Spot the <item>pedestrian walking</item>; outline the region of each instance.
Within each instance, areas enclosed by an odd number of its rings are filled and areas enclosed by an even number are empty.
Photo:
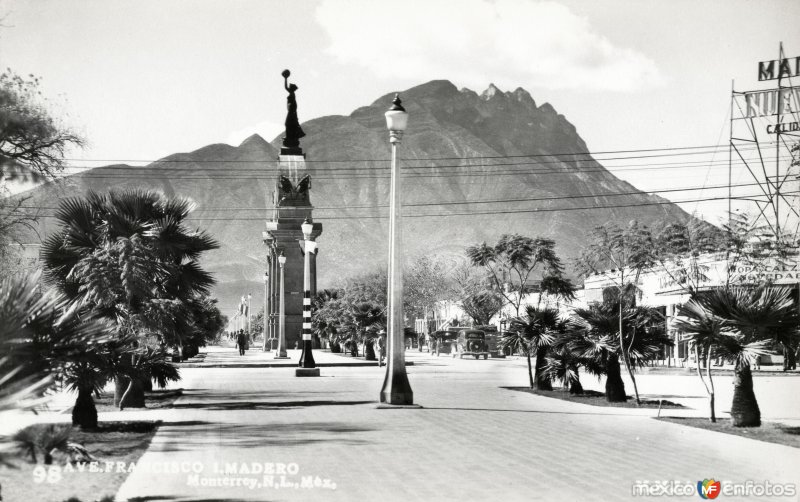
[[[383,366],[386,353],[386,347],[385,336],[382,330],[378,337],[379,355],[379,367]]]
[[[243,330],[239,330],[237,338],[237,348],[238,346],[240,356],[244,355],[247,347],[247,338]]]

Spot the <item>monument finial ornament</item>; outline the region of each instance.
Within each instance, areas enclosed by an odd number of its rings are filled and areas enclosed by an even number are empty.
[[[285,89],[288,93],[287,100],[287,114],[285,122],[285,135],[282,141],[283,147],[289,149],[299,149],[299,140],[306,135],[300,126],[297,114],[297,103],[295,93],[298,89],[298,86],[294,84],[289,84],[288,79],[291,74],[289,70],[285,69],[281,74],[284,78],[284,85]]]

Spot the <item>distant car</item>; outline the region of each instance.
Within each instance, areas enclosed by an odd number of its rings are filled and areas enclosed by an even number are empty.
[[[459,331],[458,338],[459,357],[463,358],[465,356],[473,356],[478,360],[481,356],[485,359],[488,359],[489,353],[486,341],[486,334],[480,330],[469,329]]]
[[[437,357],[441,354],[448,354],[453,353],[454,355],[457,351],[456,343],[457,343],[459,331],[455,330],[438,330],[431,335],[432,340],[433,340]]]

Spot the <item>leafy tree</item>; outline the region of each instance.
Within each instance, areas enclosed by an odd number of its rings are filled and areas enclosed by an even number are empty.
[[[627,294],[636,289],[641,273],[651,268],[654,262],[652,254],[652,236],[650,230],[633,219],[624,229],[613,223],[596,227],[590,237],[590,242],[576,261],[576,267],[580,273],[586,275],[603,272],[613,283],[620,297],[628,295],[630,303],[635,303],[635,294]],[[625,301],[618,301],[618,335],[622,349],[620,353],[627,371],[632,381],[637,404],[641,402],[628,351],[622,341],[626,335],[624,329]]]
[[[491,246],[484,243],[466,248],[466,253],[472,265],[484,268],[493,287],[508,303],[513,306],[518,317],[525,296],[533,291],[531,283],[535,278],[540,281],[539,291],[543,294],[549,294],[569,299],[573,297],[571,281],[563,276],[563,265],[555,250],[555,244],[553,240],[541,237],[531,238],[515,234],[506,234],[501,236],[496,245]]]
[[[0,177],[4,176],[8,179],[26,179],[33,180],[53,177],[64,168],[64,156],[69,148],[83,146],[83,139],[56,120],[48,110],[48,102],[43,98],[39,88],[40,80],[32,75],[25,79],[8,69],[0,75]]]
[[[714,254],[725,250],[724,234],[714,227],[696,218],[692,217],[685,222],[674,222],[663,225],[650,241],[653,245],[649,251],[652,261],[653,270],[665,274],[675,286],[694,299],[701,288],[714,278],[709,277],[709,260],[714,258]]]
[[[472,294],[466,297],[461,300],[461,306],[465,313],[471,317],[476,325],[488,325],[490,321],[503,307],[503,297],[496,292],[491,290],[484,290]]]
[[[427,256],[422,256],[414,261],[404,274],[404,310],[409,315],[427,319],[429,314],[435,307],[436,303],[448,299],[451,292],[450,278],[444,263]]]

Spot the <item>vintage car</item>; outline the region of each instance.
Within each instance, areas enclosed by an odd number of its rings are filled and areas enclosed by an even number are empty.
[[[457,345],[459,349],[458,353],[460,358],[467,356],[473,356],[478,360],[481,356],[485,359],[488,359],[489,353],[486,342],[486,336],[485,331],[470,329],[459,330]]]
[[[454,327],[449,329],[436,331],[430,336],[433,349],[437,356],[441,354],[450,354],[454,357],[474,356],[477,359],[482,357],[487,360],[490,353],[486,338],[488,337],[483,330],[479,330],[468,328]]]
[[[436,353],[437,357],[441,354],[453,354],[457,353],[457,343],[459,330],[439,330],[430,335],[432,346],[432,351]]]

